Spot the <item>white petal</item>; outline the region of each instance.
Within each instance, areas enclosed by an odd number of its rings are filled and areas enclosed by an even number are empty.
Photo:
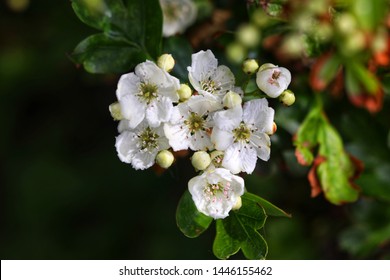
[[[117,128],[118,132],[121,133],[126,130],[132,130],[132,129],[129,124],[129,121],[125,119],[124,119],[120,121]]]
[[[243,144],[239,142],[230,146],[225,152],[223,161],[222,166],[230,170],[234,174],[241,172],[245,172],[251,174],[256,166],[257,156],[256,151],[251,145]]]
[[[235,143],[228,147],[228,148],[225,152],[224,157],[222,162],[222,166],[226,168],[232,172],[234,174],[241,172],[241,166],[239,154],[240,152],[240,143]]]
[[[140,102],[137,96],[133,95],[124,95],[119,101],[121,109],[121,112],[124,118],[129,120],[129,125],[131,128],[135,128],[145,117],[146,109],[146,104]]]
[[[239,126],[242,120],[242,115],[243,111],[241,106],[236,106],[232,108],[227,110],[216,112],[213,116],[213,118],[215,126],[223,130],[230,131],[231,131]]]
[[[218,93],[223,95],[225,94],[234,87],[235,83],[235,79],[234,75],[230,69],[226,66],[222,65],[216,69],[216,73],[215,74],[212,78],[218,85],[220,88],[220,90],[218,90]]]
[[[231,132],[222,130],[217,128],[218,127],[214,127],[211,136],[211,140],[217,150],[224,151],[233,143],[233,135]]]
[[[194,112],[200,115],[203,115],[222,109],[223,106],[220,99],[208,93],[203,94],[205,95],[196,95],[191,97],[187,102],[188,105],[192,112]]]
[[[154,83],[152,84],[158,85],[163,81],[165,80],[165,75],[163,70],[157,66],[154,62],[147,60],[148,61],[138,64],[135,68],[135,74],[140,78],[141,82]]]
[[[169,143],[173,150],[176,151],[188,149],[189,145],[189,132],[185,125],[183,124],[175,124],[165,123],[164,126],[164,132],[169,141]]]
[[[204,51],[203,50],[196,53],[192,55],[192,62],[191,66],[187,68],[189,75],[189,79],[194,88],[198,90],[201,88],[199,82],[206,78],[212,76],[215,72],[217,68],[218,62],[214,55],[210,50]]]
[[[248,173],[246,174],[251,174],[255,168],[256,167],[257,157],[257,153],[255,149],[250,145],[245,144],[241,150],[240,155],[241,169],[242,171]]]
[[[117,152],[118,156],[122,162],[129,163],[130,163],[135,153],[138,151],[136,135],[133,132],[125,131],[124,132],[117,136],[115,145]]]
[[[268,101],[264,98],[260,99],[257,99],[249,101],[244,104],[243,113],[243,120],[246,124],[256,128],[260,131],[263,132],[272,134],[273,130],[274,114],[274,109],[268,106]]]
[[[283,67],[271,67],[273,68],[268,68],[264,70],[257,72],[256,81],[259,88],[266,94],[270,97],[275,98],[279,96],[283,91],[287,89],[291,81],[291,74],[289,70]],[[277,78],[273,78],[276,74]]]
[[[190,136],[190,142],[189,147],[194,151],[212,149],[213,146],[211,142],[210,137],[205,131],[198,131],[193,134],[195,135]]]
[[[121,76],[118,83],[116,93],[118,101],[119,101],[123,98],[122,97],[131,94],[129,95],[134,95],[138,93],[139,91],[140,78],[138,77],[133,73],[129,73]]]
[[[251,143],[256,150],[257,156],[261,159],[265,161],[268,161],[270,157],[270,149],[271,143],[270,138],[266,133],[256,132],[257,133],[252,133],[250,140]]]
[[[177,103],[179,100],[179,96],[177,92],[178,91],[180,87],[180,83],[178,79],[165,72],[165,77],[166,77],[165,81],[161,84],[160,85],[158,91],[158,95],[161,95],[165,97],[168,97],[171,102],[173,102]]]
[[[133,168],[142,170],[150,167],[154,164],[157,152],[157,150],[156,150],[152,152],[146,151],[142,151],[138,150],[138,152],[134,154],[131,164],[132,164]]]
[[[149,104],[149,105],[146,111],[146,118],[148,122],[151,127],[155,127],[159,126],[162,122],[166,122],[170,120],[172,114],[173,108],[172,102],[166,97],[162,97]]]

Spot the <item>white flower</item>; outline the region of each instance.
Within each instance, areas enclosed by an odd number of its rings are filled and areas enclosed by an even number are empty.
[[[170,145],[174,151],[184,150],[189,148],[194,151],[201,150],[211,149],[212,145],[209,134],[212,126],[211,119],[208,115],[208,111],[200,106],[190,107],[188,103],[184,102],[175,107],[170,122],[164,124],[164,131],[166,136],[169,140]],[[192,96],[190,99],[201,97],[199,96]]]
[[[200,99],[202,106],[206,107],[210,112],[222,109],[222,100],[226,93],[232,90],[234,91],[235,78],[229,67],[222,65],[218,66],[218,62],[213,53],[209,50],[205,51],[201,51],[192,55],[192,64],[187,69],[189,73],[189,78],[190,82],[196,91],[198,91],[200,97],[203,96],[204,98]]]
[[[260,67],[259,71],[257,72],[256,81],[258,87],[267,95],[272,98],[278,97],[283,91],[287,89],[291,81],[291,74],[289,70],[283,67],[278,67],[272,64],[267,64]]]
[[[150,127],[146,121],[141,122],[135,129],[131,129],[128,121],[122,120],[119,124],[118,128],[120,135],[116,137],[116,142],[115,146],[119,157],[122,162],[131,164],[133,168],[142,170],[150,167],[155,163],[155,159],[158,152],[169,148],[168,140],[164,135],[162,126],[158,127]]]
[[[188,184],[189,190],[192,196],[192,198],[199,212],[200,212],[215,219],[222,219],[228,216],[230,211],[240,197],[244,192],[244,181],[241,177],[233,175],[229,170],[222,168],[215,168],[217,169],[210,168],[202,174],[191,179]]]
[[[134,128],[145,119],[151,127],[158,127],[161,123],[169,120],[171,116],[173,108],[173,102],[178,102],[179,98],[177,92],[180,87],[179,80],[158,67],[156,64],[150,61],[147,61],[136,66],[135,71],[127,74],[122,75],[119,81],[116,93],[121,109],[122,116],[129,121],[129,127]]]
[[[211,139],[214,144],[216,149],[221,151],[225,151],[222,163],[222,166],[228,169],[234,174],[241,172],[252,173],[256,165],[257,157],[265,161],[269,160],[270,154],[270,139],[268,134],[272,134],[273,128],[274,110],[268,106],[268,101],[264,98],[249,101],[245,103],[243,109],[239,105],[233,108],[228,110],[215,113],[214,118],[215,127],[213,129]]]
[[[197,8],[195,4],[190,0],[160,0],[160,4],[162,9],[163,15],[163,36],[166,37],[172,36],[176,34],[180,34],[184,32],[195,20],[197,15]]]

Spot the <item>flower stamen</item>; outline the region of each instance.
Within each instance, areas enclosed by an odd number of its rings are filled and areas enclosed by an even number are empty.
[[[249,142],[251,134],[251,130],[242,122],[237,128],[233,130],[234,143],[235,142],[242,141]]]
[[[148,104],[156,98],[157,98],[158,87],[154,84],[148,83],[141,83],[139,87],[140,92],[139,92],[138,96],[142,99]]]
[[[141,150],[150,151],[155,149],[158,148],[158,141],[159,135],[151,130],[150,127],[147,127],[146,129],[141,132],[138,136],[138,137],[140,141],[140,148]]]
[[[208,79],[202,80],[200,83],[202,91],[203,90],[210,93],[215,94],[216,92],[221,90],[221,85],[220,83],[213,80],[212,80],[210,76]]]
[[[184,121],[185,125],[189,128],[190,133],[193,134],[198,131],[203,130],[204,130],[205,123],[205,119],[201,116],[193,112],[191,112],[187,120]]]

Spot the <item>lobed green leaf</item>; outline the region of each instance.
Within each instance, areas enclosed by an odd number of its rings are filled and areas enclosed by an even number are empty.
[[[270,216],[288,217],[290,218],[291,216],[292,215],[285,212],[285,211],[276,206],[270,202],[254,194],[246,192],[244,196],[246,197],[243,199],[246,199],[258,204],[262,207],[267,215]]]
[[[261,229],[264,226],[267,216],[262,206],[258,204],[258,203],[254,197],[245,193],[242,197],[242,206],[239,210],[231,211],[228,217],[222,220],[217,220],[217,231],[213,246],[213,251],[216,256],[221,259],[226,259],[237,252],[240,248],[247,259],[263,259],[267,256],[268,248],[264,239],[257,230]]]
[[[176,219],[177,225],[184,235],[188,237],[193,238],[197,237],[205,231],[209,226],[213,220],[212,218],[203,214],[198,211],[192,199],[192,197],[188,190],[182,195],[182,196],[179,202],[176,213]]]

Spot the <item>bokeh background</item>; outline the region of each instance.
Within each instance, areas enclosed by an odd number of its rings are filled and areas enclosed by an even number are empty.
[[[74,14],[69,1],[21,0],[2,0],[0,8],[0,181],[0,259],[214,259],[211,248],[215,231],[214,225],[197,239],[186,238],[176,226],[175,217],[176,205],[190,178],[196,175],[185,158],[181,159],[168,171],[162,174],[154,170],[136,171],[118,160],[114,146],[117,125],[110,116],[108,105],[115,101],[115,90],[119,75],[93,75],[74,65],[67,56],[79,42],[93,31],[81,23]],[[256,174],[246,177],[247,188],[272,202],[292,214],[292,218],[269,218],[262,233],[269,244],[269,259],[390,259],[390,206],[387,199],[362,198],[357,203],[340,207],[332,205],[320,197],[310,199],[310,187],[305,176],[307,170],[297,165],[294,159],[290,133],[281,129],[277,132],[271,161],[267,164],[259,162]],[[390,120],[388,110],[374,116],[360,109],[347,109],[343,104],[332,109],[338,114],[351,112],[363,117],[347,119],[337,125],[346,141],[363,134],[363,149],[355,152],[377,159],[377,154],[383,155],[376,163],[380,175],[359,183],[390,188],[389,167],[388,127],[382,125]],[[289,107],[281,117],[289,118]],[[243,258],[239,253],[233,258]],[[360,125],[351,128],[351,123]]]

